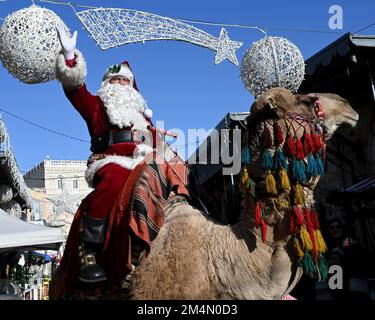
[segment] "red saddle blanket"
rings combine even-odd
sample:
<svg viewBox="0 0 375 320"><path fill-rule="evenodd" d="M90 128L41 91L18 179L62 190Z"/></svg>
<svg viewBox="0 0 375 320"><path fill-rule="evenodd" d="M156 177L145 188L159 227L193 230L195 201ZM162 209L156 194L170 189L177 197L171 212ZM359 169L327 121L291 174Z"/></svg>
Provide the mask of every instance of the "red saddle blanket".
<svg viewBox="0 0 375 320"><path fill-rule="evenodd" d="M146 156L144 160L132 172L111 210L108 219L104 244L98 260L105 269L108 277L107 287L114 291L118 289L122 280L131 270L130 232L144 242L147 255L150 251L152 242L156 237L164 222L163 208L172 190L177 194L188 196L187 186L188 182L188 171L187 167L181 158L177 156L167 162L154 153ZM82 211L78 209L73 221L66 244L64 254L50 289L50 299L60 299L74 295L74 291L81 286L78 276L79 272L78 262L79 230Z"/></svg>

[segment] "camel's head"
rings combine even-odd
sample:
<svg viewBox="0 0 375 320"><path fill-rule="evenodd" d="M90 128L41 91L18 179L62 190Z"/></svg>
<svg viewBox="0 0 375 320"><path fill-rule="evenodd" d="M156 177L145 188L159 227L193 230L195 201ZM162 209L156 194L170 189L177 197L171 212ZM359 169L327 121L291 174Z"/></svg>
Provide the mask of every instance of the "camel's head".
<svg viewBox="0 0 375 320"><path fill-rule="evenodd" d="M273 114L277 117L283 117L287 112L313 116L317 114L317 103L318 101L325 116L324 127L324 136L325 140L330 139L334 133L340 126L345 124L354 127L359 119L358 113L352 108L347 100L335 94L326 93L292 94L289 90L282 88L272 88L258 97L251 107L250 112L253 115L259 111L263 111Z"/></svg>
<svg viewBox="0 0 375 320"><path fill-rule="evenodd" d="M326 140L330 139L336 130L342 125L348 125L352 127L356 126L359 119L359 115L351 106L347 100L335 94L325 93L312 93L314 94L304 95L304 97L317 98L319 99L323 108L325 115L325 138Z"/></svg>

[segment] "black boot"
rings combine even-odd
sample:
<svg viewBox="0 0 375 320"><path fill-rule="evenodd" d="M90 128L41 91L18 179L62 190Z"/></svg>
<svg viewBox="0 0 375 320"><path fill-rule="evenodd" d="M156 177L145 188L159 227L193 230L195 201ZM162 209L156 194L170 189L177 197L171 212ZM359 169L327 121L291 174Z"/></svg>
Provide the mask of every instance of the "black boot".
<svg viewBox="0 0 375 320"><path fill-rule="evenodd" d="M78 249L78 253L80 265L80 269L79 278L82 282L89 283L94 283L101 282L107 280L105 270L101 266L96 263L97 244L88 242L86 241L82 241Z"/></svg>

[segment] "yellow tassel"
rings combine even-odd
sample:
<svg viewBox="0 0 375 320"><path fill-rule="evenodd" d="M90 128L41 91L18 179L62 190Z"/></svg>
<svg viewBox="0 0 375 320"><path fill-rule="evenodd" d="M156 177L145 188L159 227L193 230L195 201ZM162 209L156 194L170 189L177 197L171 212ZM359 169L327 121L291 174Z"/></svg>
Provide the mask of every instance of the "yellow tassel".
<svg viewBox="0 0 375 320"><path fill-rule="evenodd" d="M305 201L305 197L304 192L302 187L298 182L295 187L295 191L294 198L295 204L304 205Z"/></svg>
<svg viewBox="0 0 375 320"><path fill-rule="evenodd" d="M247 170L247 168L243 168L243 172L241 180L243 185L246 185L249 178Z"/></svg>
<svg viewBox="0 0 375 320"><path fill-rule="evenodd" d="M278 209L289 209L290 207L289 201L286 199L281 199L279 198L275 200L275 202L277 206Z"/></svg>
<svg viewBox="0 0 375 320"><path fill-rule="evenodd" d="M317 230L314 230L316 242L317 244L317 249L319 253L325 253L328 249L324 239L322 235L320 230L319 229L315 229Z"/></svg>
<svg viewBox="0 0 375 320"><path fill-rule="evenodd" d="M297 254L299 258L303 258L304 257L304 253L302 249L301 248L300 240L297 238L295 238L294 241L294 246L297 252Z"/></svg>
<svg viewBox="0 0 375 320"><path fill-rule="evenodd" d="M279 176L280 186L282 190L289 190L290 188L290 182L287 174L285 169L281 169L279 172Z"/></svg>
<svg viewBox="0 0 375 320"><path fill-rule="evenodd" d="M271 194L276 195L278 194L276 186L276 182L270 170L267 171L266 181L265 179L266 184L266 188L267 192Z"/></svg>
<svg viewBox="0 0 375 320"><path fill-rule="evenodd" d="M313 245L309 234L305 226L302 226L300 230L300 236L302 243L302 247L304 250L311 251L313 250Z"/></svg>

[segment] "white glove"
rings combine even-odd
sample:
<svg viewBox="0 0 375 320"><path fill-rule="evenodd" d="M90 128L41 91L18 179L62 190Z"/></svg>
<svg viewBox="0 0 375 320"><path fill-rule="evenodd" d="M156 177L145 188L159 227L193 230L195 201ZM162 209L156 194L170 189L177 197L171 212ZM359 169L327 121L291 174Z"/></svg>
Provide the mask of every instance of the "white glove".
<svg viewBox="0 0 375 320"><path fill-rule="evenodd" d="M56 28L58 35L64 54L64 56L66 60L70 60L74 59L74 52L76 45L77 35L77 31L74 31L73 35L70 39L69 37L65 31L64 25L60 23L61 24L58 24Z"/></svg>

